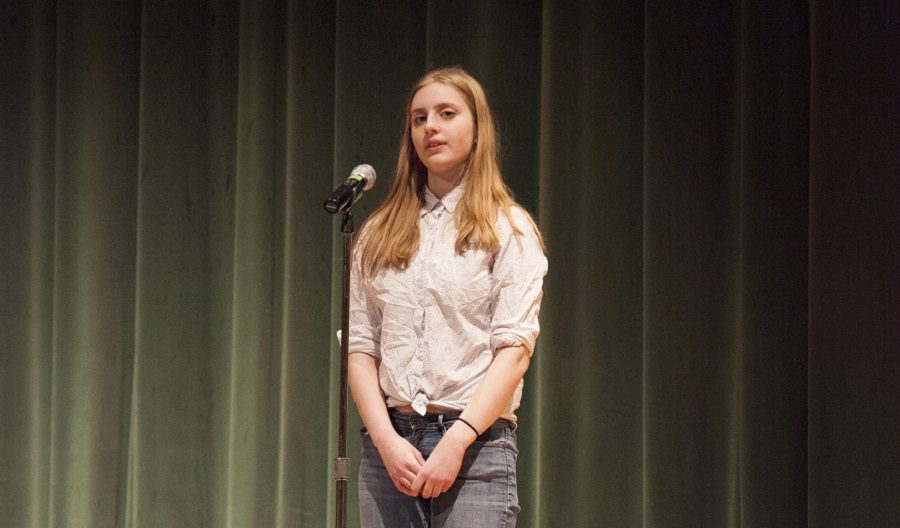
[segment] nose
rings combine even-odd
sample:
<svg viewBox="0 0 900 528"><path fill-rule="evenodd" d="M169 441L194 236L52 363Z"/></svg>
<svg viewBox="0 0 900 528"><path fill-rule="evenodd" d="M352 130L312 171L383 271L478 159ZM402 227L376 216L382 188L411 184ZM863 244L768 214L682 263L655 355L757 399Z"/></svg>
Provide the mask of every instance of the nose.
<svg viewBox="0 0 900 528"><path fill-rule="evenodd" d="M436 132L438 129L438 125L436 117L432 114L429 114L426 119L425 126L426 131L431 132Z"/></svg>

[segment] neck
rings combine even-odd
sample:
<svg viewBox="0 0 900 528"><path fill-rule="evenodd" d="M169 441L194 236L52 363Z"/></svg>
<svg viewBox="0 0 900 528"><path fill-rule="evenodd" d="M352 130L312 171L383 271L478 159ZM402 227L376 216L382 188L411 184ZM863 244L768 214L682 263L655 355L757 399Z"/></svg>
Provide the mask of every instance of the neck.
<svg viewBox="0 0 900 528"><path fill-rule="evenodd" d="M427 185L430 191L439 199L440 199L459 185L462 179L463 170L454 170L449 174L439 174L429 171L428 176Z"/></svg>

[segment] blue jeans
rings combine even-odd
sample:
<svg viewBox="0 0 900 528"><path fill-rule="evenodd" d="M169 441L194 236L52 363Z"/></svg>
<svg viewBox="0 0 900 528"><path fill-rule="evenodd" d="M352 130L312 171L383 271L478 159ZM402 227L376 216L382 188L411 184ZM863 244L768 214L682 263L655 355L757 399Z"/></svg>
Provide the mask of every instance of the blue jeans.
<svg viewBox="0 0 900 528"><path fill-rule="evenodd" d="M518 502L516 476L516 424L500 418L466 450L459 475L450 489L436 498L408 497L395 488L371 439L363 427L359 481L359 501L361 528L485 528L514 527L520 507ZM458 419L459 413L421 415L400 413L392 410L390 416L395 430L428 458L445 432Z"/></svg>

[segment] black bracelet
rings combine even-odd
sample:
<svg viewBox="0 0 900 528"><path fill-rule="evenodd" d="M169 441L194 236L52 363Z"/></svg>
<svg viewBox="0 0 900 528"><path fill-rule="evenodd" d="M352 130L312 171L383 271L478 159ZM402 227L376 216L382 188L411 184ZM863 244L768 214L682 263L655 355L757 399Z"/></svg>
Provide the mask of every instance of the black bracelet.
<svg viewBox="0 0 900 528"><path fill-rule="evenodd" d="M476 438L480 436L480 434L476 428L470 423L461 417L458 417L457 420L463 423L467 426L476 434Z"/></svg>

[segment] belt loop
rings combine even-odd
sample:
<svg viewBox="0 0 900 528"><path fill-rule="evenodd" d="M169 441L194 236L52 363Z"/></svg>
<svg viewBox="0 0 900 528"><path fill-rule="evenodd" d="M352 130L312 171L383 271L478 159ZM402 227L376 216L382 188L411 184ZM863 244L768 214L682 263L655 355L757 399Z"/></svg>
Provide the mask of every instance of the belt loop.
<svg viewBox="0 0 900 528"><path fill-rule="evenodd" d="M442 433L446 433L446 427L445 427L443 419L444 419L444 414L439 414L437 415L438 421L438 425L440 426Z"/></svg>

